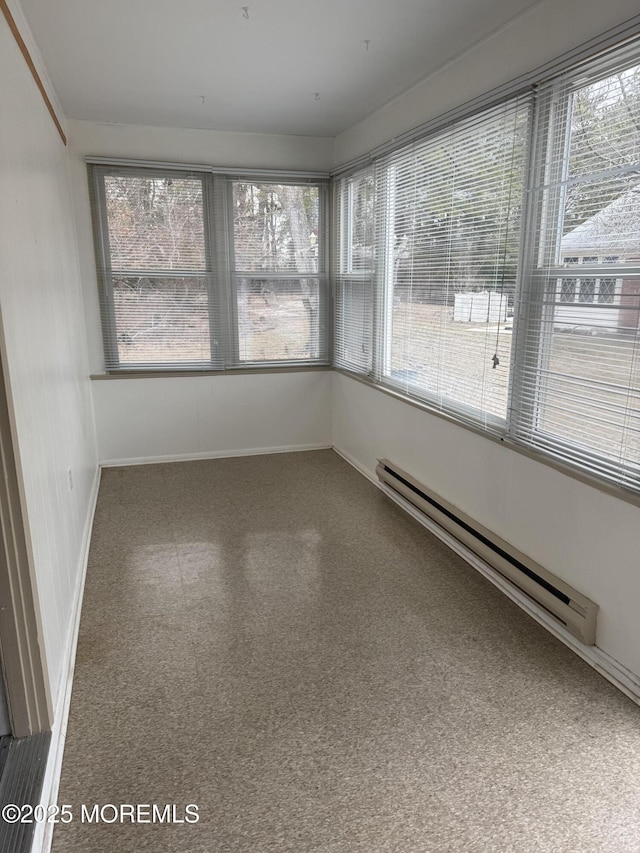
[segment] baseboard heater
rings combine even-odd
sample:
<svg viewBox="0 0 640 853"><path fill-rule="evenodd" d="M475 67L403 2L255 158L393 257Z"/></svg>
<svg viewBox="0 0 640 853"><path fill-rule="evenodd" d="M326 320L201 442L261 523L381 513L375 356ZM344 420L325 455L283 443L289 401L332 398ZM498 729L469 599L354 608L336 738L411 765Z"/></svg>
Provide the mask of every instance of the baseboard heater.
<svg viewBox="0 0 640 853"><path fill-rule="evenodd" d="M490 568L498 573L561 622L569 632L586 644L593 645L595 640L598 605L519 551L414 479L410 475L387 460L382 458L375 469L379 480L408 501L421 512L483 560Z"/></svg>

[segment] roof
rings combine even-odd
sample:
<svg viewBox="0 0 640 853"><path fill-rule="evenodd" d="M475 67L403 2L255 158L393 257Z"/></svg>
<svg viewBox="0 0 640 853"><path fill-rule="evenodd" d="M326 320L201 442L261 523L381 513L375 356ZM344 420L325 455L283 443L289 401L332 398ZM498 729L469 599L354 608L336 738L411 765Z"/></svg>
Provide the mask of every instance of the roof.
<svg viewBox="0 0 640 853"><path fill-rule="evenodd" d="M640 183L617 198L564 236L561 241L561 252L603 249L609 252L614 252L640 254Z"/></svg>

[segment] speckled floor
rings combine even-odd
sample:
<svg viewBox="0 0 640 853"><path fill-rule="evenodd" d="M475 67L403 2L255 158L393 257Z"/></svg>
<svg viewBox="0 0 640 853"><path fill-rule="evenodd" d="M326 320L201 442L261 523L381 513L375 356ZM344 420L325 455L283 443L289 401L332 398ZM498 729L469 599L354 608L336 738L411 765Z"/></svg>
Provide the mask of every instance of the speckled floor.
<svg viewBox="0 0 640 853"><path fill-rule="evenodd" d="M56 827L53 850L89 853L272 853L446 853L450 851L545 851L633 853L640 850L640 710L558 642L331 451L302 453L104 470L91 550L59 801L73 806L74 822ZM188 803L199 806L199 823L82 823L81 804L172 804L180 820Z"/></svg>

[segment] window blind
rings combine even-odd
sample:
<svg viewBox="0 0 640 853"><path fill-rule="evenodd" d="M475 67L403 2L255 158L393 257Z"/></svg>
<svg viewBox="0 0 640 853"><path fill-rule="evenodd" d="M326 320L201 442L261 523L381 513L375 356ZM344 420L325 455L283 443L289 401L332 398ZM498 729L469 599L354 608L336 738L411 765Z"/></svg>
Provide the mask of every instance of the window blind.
<svg viewBox="0 0 640 853"><path fill-rule="evenodd" d="M213 286L212 254L206 238L209 190L203 175L182 172L123 170L96 167L93 177L94 208L100 215L98 263L101 281L100 289L107 370L125 367L148 368L170 364L182 367L221 366L217 353L218 317L210 312L210 299Z"/></svg>
<svg viewBox="0 0 640 853"><path fill-rule="evenodd" d="M529 224L531 239L524 275L518 328L517 361L511 407L512 434L517 440L627 487L640 485L640 53L636 44L560 77L540 88Z"/></svg>
<svg viewBox="0 0 640 853"><path fill-rule="evenodd" d="M334 362L336 366L366 375L371 375L373 364L372 360L374 291L373 286L376 250L375 235L375 182L373 169L368 168L336 182L334 189L334 224L336 239L334 252L335 264L334 335Z"/></svg>
<svg viewBox="0 0 640 853"><path fill-rule="evenodd" d="M506 420L512 322L527 147L533 98L530 91L380 159L372 168L337 181L338 255L336 341L336 364L356 372L371 373L373 380L484 426L504 425Z"/></svg>
<svg viewBox="0 0 640 853"><path fill-rule="evenodd" d="M308 364L328 362L325 254L326 184L322 181L269 181L187 170L99 164L89 166L106 366L106 370L193 369L219 369L266 364Z"/></svg>
<svg viewBox="0 0 640 853"><path fill-rule="evenodd" d="M306 361L326 361L328 357L325 260L321 252L322 210L321 199L324 189L317 185L255 182L239 180L231 182L233 218L233 278L234 300L237 319L237 358L239 363Z"/></svg>

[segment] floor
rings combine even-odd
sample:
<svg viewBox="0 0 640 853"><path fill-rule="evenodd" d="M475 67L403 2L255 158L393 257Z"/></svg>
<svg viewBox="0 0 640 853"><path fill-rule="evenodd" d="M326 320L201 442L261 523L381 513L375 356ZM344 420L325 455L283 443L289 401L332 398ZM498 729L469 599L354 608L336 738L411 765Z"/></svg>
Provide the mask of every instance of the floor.
<svg viewBox="0 0 640 853"><path fill-rule="evenodd" d="M91 549L59 803L72 805L73 822L55 828L53 853L137 853L141 851L193 853L417 853L459 851L545 851L633 853L640 850L640 710L331 451L299 453L104 470ZM82 821L95 805L141 805L174 806L176 822L131 823L128 811L102 810L107 824ZM198 805L198 823L181 823L187 804Z"/></svg>

